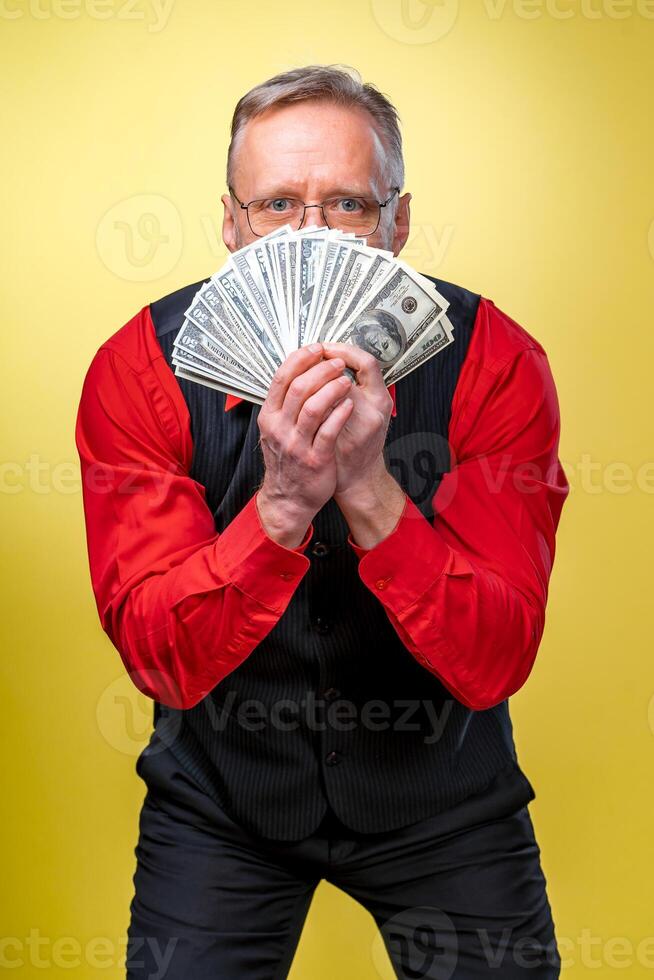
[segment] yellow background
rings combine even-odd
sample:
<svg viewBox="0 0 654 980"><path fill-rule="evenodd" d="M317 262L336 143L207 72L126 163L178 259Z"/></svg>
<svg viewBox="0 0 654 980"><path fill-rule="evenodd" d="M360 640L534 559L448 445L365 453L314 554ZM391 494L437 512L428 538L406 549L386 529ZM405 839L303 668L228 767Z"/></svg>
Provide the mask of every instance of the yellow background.
<svg viewBox="0 0 654 980"><path fill-rule="evenodd" d="M236 99L252 85L283 69L316 61L354 64L396 102L402 116L415 231L404 255L415 267L486 294L544 343L557 382L563 419L561 452L572 486L560 528L546 631L533 674L511 703L519 760L538 792L531 806L567 977L650 976L654 967L654 894L651 858L654 713L650 623L652 491L651 385L654 227L652 108L654 5L630 0L485 1L331 0L327 3L174 0L170 8L111 0L2 0L0 26L5 83L1 109L5 162L2 209L4 398L2 684L4 696L2 934L10 939L4 965L23 959L16 976L90 976L119 977L143 784L134 773L134 761L149 732L152 704L135 693L97 619L89 584L73 427L82 378L96 348L147 302L214 271L223 261L220 224L228 125ZM292 972L292 980L392 977L368 913L324 883L316 894Z"/></svg>

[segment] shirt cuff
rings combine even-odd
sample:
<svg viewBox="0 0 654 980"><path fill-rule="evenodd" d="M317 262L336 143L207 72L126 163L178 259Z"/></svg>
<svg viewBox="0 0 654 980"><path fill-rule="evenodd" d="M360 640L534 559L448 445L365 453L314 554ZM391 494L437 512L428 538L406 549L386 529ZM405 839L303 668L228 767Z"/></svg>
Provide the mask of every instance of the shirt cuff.
<svg viewBox="0 0 654 980"><path fill-rule="evenodd" d="M310 560L303 554L313 534L314 528L310 525L302 542L296 548L290 549L273 540L264 529L258 513L255 494L219 536L216 544L220 557L220 563L230 581L238 588L264 606L274 610L285 609L291 596L310 567Z"/></svg>
<svg viewBox="0 0 654 980"><path fill-rule="evenodd" d="M348 542L360 559L358 568L360 579L379 599L383 604L398 615L428 591L444 570L450 554L449 547L411 499L407 496L404 509L396 527L390 534L371 549L365 549L355 544L349 533Z"/></svg>

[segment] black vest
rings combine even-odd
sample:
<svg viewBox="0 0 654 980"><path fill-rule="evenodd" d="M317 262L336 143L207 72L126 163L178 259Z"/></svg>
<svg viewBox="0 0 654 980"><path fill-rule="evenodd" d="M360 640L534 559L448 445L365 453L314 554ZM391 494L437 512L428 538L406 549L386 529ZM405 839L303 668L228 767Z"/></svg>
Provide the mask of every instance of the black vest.
<svg viewBox="0 0 654 980"><path fill-rule="evenodd" d="M301 840L316 829L329 806L346 826L358 832L388 831L437 814L482 790L501 769L518 766L507 700L483 712L463 706L402 644L378 600L359 579L357 557L347 542L348 527L332 499L315 515L315 533L305 553L312 563L280 621L244 662L193 708L181 712L155 702L155 724L175 754L235 820L258 835L280 840ZM387 466L427 519L433 520L432 498L451 461L447 439L452 399L473 330L479 296L452 284L432 279L450 302L449 315L454 325L454 342L396 385L397 416L391 419L386 444ZM225 413L225 394L176 376L189 410L194 448L191 476L204 486L217 531L222 531L252 496L263 478L263 459L258 443L258 406L244 401ZM152 303L151 312L159 343L170 366L173 341L199 282Z"/></svg>

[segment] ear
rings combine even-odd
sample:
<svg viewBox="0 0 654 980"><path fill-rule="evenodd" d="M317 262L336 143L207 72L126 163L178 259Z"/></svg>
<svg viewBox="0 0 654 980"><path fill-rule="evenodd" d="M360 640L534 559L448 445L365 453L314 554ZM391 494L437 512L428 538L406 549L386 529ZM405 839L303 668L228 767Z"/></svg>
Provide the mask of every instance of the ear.
<svg viewBox="0 0 654 980"><path fill-rule="evenodd" d="M399 198L394 219L393 238L393 245L392 249L394 256L397 256L405 245L408 238L410 227L410 209L411 193L406 193Z"/></svg>
<svg viewBox="0 0 654 980"><path fill-rule="evenodd" d="M229 194L224 194L221 199L224 206L224 211L222 233L224 243L230 252L236 251L238 247L238 228L235 217L234 210L234 202Z"/></svg>

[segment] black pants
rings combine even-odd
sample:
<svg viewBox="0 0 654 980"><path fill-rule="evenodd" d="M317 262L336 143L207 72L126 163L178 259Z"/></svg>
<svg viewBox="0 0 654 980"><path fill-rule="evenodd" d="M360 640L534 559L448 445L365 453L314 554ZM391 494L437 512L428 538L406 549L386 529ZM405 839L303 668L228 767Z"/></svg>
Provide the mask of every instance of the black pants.
<svg viewBox="0 0 654 980"><path fill-rule="evenodd" d="M136 770L148 786L140 817L127 952L127 980L277 980L287 977L316 885L324 878L363 905L375 918L397 977L473 980L480 978L551 980L560 976L560 963L538 846L527 806L503 818L486 821L457 832L434 834L435 821L428 819L389 833L356 835L329 815L316 833L301 842L277 842L254 837L234 822L181 767L169 749L159 746L157 751L140 755ZM378 975L371 957L370 978Z"/></svg>

